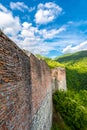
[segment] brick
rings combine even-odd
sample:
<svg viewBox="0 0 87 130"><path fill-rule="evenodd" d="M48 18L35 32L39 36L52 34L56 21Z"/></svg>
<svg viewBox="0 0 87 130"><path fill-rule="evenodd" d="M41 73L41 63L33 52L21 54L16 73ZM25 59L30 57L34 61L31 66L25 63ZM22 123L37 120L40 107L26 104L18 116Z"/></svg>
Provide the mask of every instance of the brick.
<svg viewBox="0 0 87 130"><path fill-rule="evenodd" d="M51 88L52 90L51 74L50 70L46 63L42 60L38 60L33 54L29 54L28 56L12 41L3 33L0 30L0 130L50 130L52 122L52 93Z"/></svg>

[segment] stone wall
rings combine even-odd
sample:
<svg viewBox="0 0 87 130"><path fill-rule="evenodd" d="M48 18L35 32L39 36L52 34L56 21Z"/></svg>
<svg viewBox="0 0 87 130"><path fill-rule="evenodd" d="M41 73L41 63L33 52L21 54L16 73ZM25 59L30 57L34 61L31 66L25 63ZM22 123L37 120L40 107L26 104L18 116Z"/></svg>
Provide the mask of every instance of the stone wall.
<svg viewBox="0 0 87 130"><path fill-rule="evenodd" d="M54 93L56 90L62 90L66 91L67 90L66 83L66 72L65 68L59 67L52 70L52 89Z"/></svg>
<svg viewBox="0 0 87 130"><path fill-rule="evenodd" d="M46 63L42 60L38 60L35 56L31 54L28 56L13 42L1 32L0 33L0 130L50 130L52 121L52 95L51 84L52 86L50 70Z"/></svg>

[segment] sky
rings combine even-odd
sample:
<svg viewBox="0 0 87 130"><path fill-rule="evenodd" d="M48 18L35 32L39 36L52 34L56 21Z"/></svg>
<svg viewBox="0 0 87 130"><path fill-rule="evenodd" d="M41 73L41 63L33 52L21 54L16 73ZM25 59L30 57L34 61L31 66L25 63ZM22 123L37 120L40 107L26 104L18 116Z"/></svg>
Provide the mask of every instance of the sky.
<svg viewBox="0 0 87 130"><path fill-rule="evenodd" d="M29 51L33 53L34 54L38 54L49 57L54 58L57 56L68 53L73 53L78 51L87 50L87 0L42 0L44 1L38 0L0 0L0 29L9 37L21 48Z"/></svg>

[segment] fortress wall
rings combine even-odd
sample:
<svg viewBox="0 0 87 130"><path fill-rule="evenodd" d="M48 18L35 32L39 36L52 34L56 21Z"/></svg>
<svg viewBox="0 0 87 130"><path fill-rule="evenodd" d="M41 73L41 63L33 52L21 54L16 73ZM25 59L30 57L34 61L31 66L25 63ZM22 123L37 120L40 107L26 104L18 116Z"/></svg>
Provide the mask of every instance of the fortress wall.
<svg viewBox="0 0 87 130"><path fill-rule="evenodd" d="M51 73L52 77L52 87L53 93L57 90L62 90L66 91L67 90L66 81L66 72L65 68L60 67L56 67L58 68L53 69Z"/></svg>
<svg viewBox="0 0 87 130"><path fill-rule="evenodd" d="M0 33L0 130L50 130L51 125L52 113L52 104L51 77L50 70L46 63L42 60L38 60L35 56L31 54L29 58L14 42L13 42L1 32Z"/></svg>
<svg viewBox="0 0 87 130"><path fill-rule="evenodd" d="M32 90L32 114L33 120L31 128L33 130L50 130L52 121L51 122L52 116L52 92L51 87L52 89L51 76L50 70L49 68L45 62L46 61L40 60L39 60L35 57L32 55L30 57L31 72ZM37 110L38 108L38 112Z"/></svg>

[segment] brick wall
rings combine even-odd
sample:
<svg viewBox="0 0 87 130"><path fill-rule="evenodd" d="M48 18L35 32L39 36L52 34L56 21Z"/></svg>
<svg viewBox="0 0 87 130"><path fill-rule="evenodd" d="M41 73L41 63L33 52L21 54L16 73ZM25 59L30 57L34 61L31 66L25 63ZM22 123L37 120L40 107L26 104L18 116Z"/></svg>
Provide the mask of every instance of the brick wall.
<svg viewBox="0 0 87 130"><path fill-rule="evenodd" d="M1 32L0 33L0 130L50 130L51 125L52 113L52 100L51 81L51 77L50 70L45 62L41 60L39 60L33 55L28 56L13 42Z"/></svg>
<svg viewBox="0 0 87 130"><path fill-rule="evenodd" d="M42 60L38 60L37 58L32 55L30 57L31 73L32 89L32 113L33 121L31 126L31 130L50 130L52 121L51 122L52 116L52 92L51 88L52 86L51 79L51 75L50 70L46 63Z"/></svg>

